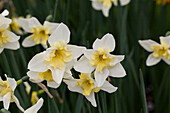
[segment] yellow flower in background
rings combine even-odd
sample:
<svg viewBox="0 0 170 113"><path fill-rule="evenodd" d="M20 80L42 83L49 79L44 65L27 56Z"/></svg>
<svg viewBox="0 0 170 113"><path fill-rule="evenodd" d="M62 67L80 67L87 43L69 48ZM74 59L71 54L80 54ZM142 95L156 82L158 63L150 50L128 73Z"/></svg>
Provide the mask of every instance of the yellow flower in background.
<svg viewBox="0 0 170 113"><path fill-rule="evenodd" d="M106 80L108 76L117 77L123 77L127 74L126 73L123 67L120 63L124 58L124 55L113 55L109 53L112 52L113 52L115 48L115 41L114 36L108 33L101 38L103 39L96 39L93 44L93 49L87 49L83 51L84 55L84 56L81 57L79 61L75 63L74 68L77 71L83 73L92 73L94 70L94 77L98 85L98 86L102 86L105 81Z"/></svg>
<svg viewBox="0 0 170 113"><path fill-rule="evenodd" d="M32 92L31 101L32 105L33 104L37 103L38 99L39 99L36 91L34 91Z"/></svg>
<svg viewBox="0 0 170 113"><path fill-rule="evenodd" d="M21 107L19 102L17 98L15 97L14 92L17 85L16 81L15 80L15 79L7 77L7 75L5 75L6 79L6 80L3 81L0 77L0 101L3 101L3 105L6 110L8 110L10 105L10 103L15 102L18 108L22 111L23 111L25 110Z"/></svg>
<svg viewBox="0 0 170 113"><path fill-rule="evenodd" d="M50 46L47 50L36 55L32 58L28 65L28 69L31 70L26 74L30 77L30 81L37 83L41 82L45 80L47 81L47 86L54 88L58 88L62 81L62 80L65 76L70 77L71 71L69 70L73 67L74 63L79 56L81 55L83 50L85 50L85 47L82 47L73 45L69 45L68 43L70 40L70 33L69 29L65 24L61 23L57 28L51 35L48 40Z"/></svg>
<svg viewBox="0 0 170 113"><path fill-rule="evenodd" d="M160 37L160 40L161 44L158 43L154 41L149 39L150 40L139 40L139 44L146 50L149 52L152 52L148 57L146 61L146 65L149 66L155 65L161 61L162 58L164 62L165 61L169 66L170 64L170 36L165 36L167 37Z"/></svg>
<svg viewBox="0 0 170 113"><path fill-rule="evenodd" d="M109 93L112 93L116 91L117 89L117 87L115 87L109 83L109 82L105 80L103 85L99 87L96 81L92 78L91 79L91 74L86 73L82 73L79 75L80 79L73 79L75 78L68 79L64 79L64 81L68 86L68 88L70 91L77 92L84 95L87 99L87 100L91 102L91 104L95 107L97 106L95 98L95 93L99 92L101 90L105 91Z"/></svg>
<svg viewBox="0 0 170 113"><path fill-rule="evenodd" d="M0 14L0 53L5 49L10 49L15 50L19 48L20 46L18 41L20 38L20 37L15 35L15 34L8 30L8 28L11 22L11 19L9 19L3 16L9 15L7 14L10 13L6 10Z"/></svg>
<svg viewBox="0 0 170 113"><path fill-rule="evenodd" d="M166 5L164 4L170 3L170 0L156 0L157 4L161 4Z"/></svg>
<svg viewBox="0 0 170 113"><path fill-rule="evenodd" d="M116 7L118 4L118 0L91 0L92 2L92 7L96 10L102 10L104 16L107 17L109 16L109 11L113 3ZM122 6L126 5L131 1L129 0L120 0L120 5Z"/></svg>
<svg viewBox="0 0 170 113"><path fill-rule="evenodd" d="M42 44L43 47L47 48L47 41L49 37L50 34L53 33L54 30L58 27L58 23L51 23L47 21L45 21L43 25L34 17L30 17L32 18L19 18L18 20L18 24L23 28L25 32L29 33L33 33L30 36L26 37L22 43L23 46L25 47L29 47L34 46L38 44Z"/></svg>

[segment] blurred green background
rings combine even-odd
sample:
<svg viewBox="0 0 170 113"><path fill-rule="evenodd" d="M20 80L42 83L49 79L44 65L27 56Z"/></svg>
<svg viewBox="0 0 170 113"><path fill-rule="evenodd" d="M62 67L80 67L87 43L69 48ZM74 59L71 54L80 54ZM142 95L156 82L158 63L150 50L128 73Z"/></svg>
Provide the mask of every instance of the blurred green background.
<svg viewBox="0 0 170 113"><path fill-rule="evenodd" d="M148 68L145 63L146 59L149 54L139 45L138 40L141 39L152 39L159 42L159 36L165 36L166 32L170 29L170 3L164 5L155 3L157 2L153 0L131 0L130 4L124 7L118 6L117 7L113 6L110 10L109 17L105 18L101 11L97 11L92 8L90 0L1 0L0 4L1 12L5 9L9 9L10 13L9 17L17 16L21 16L25 17L29 14L36 17L42 24L50 14L53 18L48 18L51 22L64 23L68 26L71 32L71 44L86 46L87 48L91 48L94 40L97 38L101 38L105 33L111 33L114 35L116 42L116 48L113 54L117 55L121 54L126 56L122 63L127 73L126 77L117 79L115 78L111 78L111 83L115 86L119 86L117 92L111 94L101 91L96 95L96 100L99 107L94 108L81 94L70 92L64 83L57 89L48 88L50 92L54 95L54 99L50 99L45 93L38 96L43 97L45 101L44 104L39 113L170 113L170 66L162 61L158 64ZM0 56L0 74L6 73L11 77L13 77L17 80L26 75L27 69L27 64L34 55L44 50L40 45L29 48L22 47L17 51L5 50ZM30 97L31 99L31 94L27 95L23 84L22 84L16 88L15 94L19 100L21 105L26 109L31 106ZM11 104L9 111L20 113L15 104ZM35 84L29 82L32 87L31 91L38 91L40 88ZM25 35L21 36L20 43L27 36ZM56 90L60 97L56 96ZM0 105L2 109L2 102L1 102ZM64 102L60 102L61 98Z"/></svg>

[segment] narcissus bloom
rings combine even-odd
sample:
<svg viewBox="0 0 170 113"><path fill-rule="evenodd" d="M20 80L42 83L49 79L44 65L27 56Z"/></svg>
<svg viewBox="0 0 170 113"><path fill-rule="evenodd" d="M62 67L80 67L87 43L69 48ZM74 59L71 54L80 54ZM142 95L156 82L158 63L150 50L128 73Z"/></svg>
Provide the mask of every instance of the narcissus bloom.
<svg viewBox="0 0 170 113"><path fill-rule="evenodd" d="M44 101L43 98L40 98L36 104L35 104L31 107L24 111L24 113L37 113L38 111L42 106Z"/></svg>
<svg viewBox="0 0 170 113"><path fill-rule="evenodd" d="M10 103L15 102L18 108L22 111L24 111L24 110L20 105L18 100L15 96L14 93L15 87L16 89L17 84L15 80L16 79L10 78L5 75L6 76L6 80L3 81L0 77L0 101L3 101L3 105L6 110L10 109L9 108Z"/></svg>
<svg viewBox="0 0 170 113"><path fill-rule="evenodd" d="M11 19L9 19L3 16L6 16L9 12L6 10L0 14L0 53L5 49L10 49L15 50L19 48L20 46L18 41L20 37L15 35L15 34L7 30L7 27L8 29L10 22L11 24Z"/></svg>
<svg viewBox="0 0 170 113"><path fill-rule="evenodd" d="M84 55L84 56L80 58L80 59L76 64L75 62L74 69L77 71L84 73L92 73L94 70L94 77L99 87L103 85L105 81L108 76L117 77L123 77L127 74L126 73L124 69L120 63L124 58L124 55L111 55L110 52L112 52L115 48L115 41L114 37L110 34L109 33L105 35L104 35L102 39L96 39L94 43L93 44L93 49L88 49L83 51Z"/></svg>
<svg viewBox="0 0 170 113"><path fill-rule="evenodd" d="M109 11L112 5L112 2L116 7L118 4L118 0L90 0L92 1L92 7L96 10L102 10L104 16L107 17L109 16ZM120 5L122 6L126 5L131 1L129 0L119 0L120 1Z"/></svg>
<svg viewBox="0 0 170 113"><path fill-rule="evenodd" d="M40 82L44 80L46 80L49 87L57 88L60 84L62 80L62 78L68 74L71 74L70 69L72 68L75 61L82 53L82 51L86 48L84 47L83 47L67 44L69 42L70 38L70 32L68 28L65 24L61 23L49 38L48 41L51 47L49 48L45 51L34 56L31 60L28 65L28 69L30 69L31 70L27 73L30 78L31 81L36 82Z"/></svg>
<svg viewBox="0 0 170 113"><path fill-rule="evenodd" d="M166 36L168 37L160 37L160 40L161 44L158 43L154 41L149 39L150 40L139 40L139 44L146 50L149 52L152 52L148 57L146 61L146 65L148 66L152 66L155 65L161 61L162 58L169 66L170 64L170 36Z"/></svg>
<svg viewBox="0 0 170 113"><path fill-rule="evenodd" d="M23 30L22 32L21 27L18 23L18 19L20 18L14 17L13 16L12 21L9 27L7 28L11 31L13 31L18 34L21 35L23 34ZM12 29L11 30L11 28L12 28Z"/></svg>
<svg viewBox="0 0 170 113"><path fill-rule="evenodd" d="M64 82L68 85L68 89L71 91L80 93L84 95L87 99L87 100L91 102L91 103L95 108L97 105L95 99L95 93L99 92L101 90L105 91L109 93L112 93L116 91L117 89L117 87L112 86L109 82L105 80L103 85L99 87L97 83L95 81L91 76L91 74L83 73L82 73L79 75L80 79L64 79Z"/></svg>
<svg viewBox="0 0 170 113"><path fill-rule="evenodd" d="M20 18L18 19L18 23L25 31L25 32L29 33L33 33L30 36L26 37L22 43L23 46L25 47L29 47L33 46L37 44L42 44L46 49L47 45L47 41L49 37L50 34L53 33L54 30L58 27L58 23L53 23L46 21L45 21L43 25L34 17L30 18L26 18L28 19Z"/></svg>

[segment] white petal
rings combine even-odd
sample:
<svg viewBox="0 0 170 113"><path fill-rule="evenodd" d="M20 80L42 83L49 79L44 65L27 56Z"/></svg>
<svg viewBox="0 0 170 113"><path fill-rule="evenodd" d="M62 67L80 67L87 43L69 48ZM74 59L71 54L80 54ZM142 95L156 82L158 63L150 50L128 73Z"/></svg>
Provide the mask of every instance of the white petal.
<svg viewBox="0 0 170 113"><path fill-rule="evenodd" d="M12 20L1 15L0 16L0 22L1 20L0 27L1 27L5 29L6 29L10 26L9 25L12 21Z"/></svg>
<svg viewBox="0 0 170 113"><path fill-rule="evenodd" d="M71 75L70 70L73 68L74 64L78 61L75 59L71 61L66 64L66 67L65 72L70 73Z"/></svg>
<svg viewBox="0 0 170 113"><path fill-rule="evenodd" d="M3 105L6 110L10 109L9 108L11 97L11 92L7 93L7 94L3 96Z"/></svg>
<svg viewBox="0 0 170 113"><path fill-rule="evenodd" d="M101 90L103 90L109 93L111 93L115 92L118 88L114 86L107 81L106 80L101 88Z"/></svg>
<svg viewBox="0 0 170 113"><path fill-rule="evenodd" d="M165 37L160 37L160 41L161 43L165 44L165 45L170 47L170 35Z"/></svg>
<svg viewBox="0 0 170 113"><path fill-rule="evenodd" d="M4 48L9 49L16 50L20 48L20 45L18 41L14 42L11 42L4 44Z"/></svg>
<svg viewBox="0 0 170 113"><path fill-rule="evenodd" d="M7 78L7 82L8 80L10 82L10 86L13 91L14 91L17 85L17 84L14 78Z"/></svg>
<svg viewBox="0 0 170 113"><path fill-rule="evenodd" d="M107 68L103 68L102 73L99 73L96 69L94 73L94 74L97 85L99 87L103 85L106 79L109 75L109 70Z"/></svg>
<svg viewBox="0 0 170 113"><path fill-rule="evenodd" d="M53 23L46 21L44 22L44 26L46 26L50 28L50 34L54 32L59 25L59 23Z"/></svg>
<svg viewBox="0 0 170 113"><path fill-rule="evenodd" d="M102 39L96 39L94 43L93 44L93 49L98 50L99 47L103 47L105 49L109 48L111 52L112 51L115 49L115 40L112 34L107 33L107 34L102 37Z"/></svg>
<svg viewBox="0 0 170 113"><path fill-rule="evenodd" d="M6 29L4 33L10 37L9 43L10 42L15 42L19 40L20 38L21 37L16 35L12 32L7 30Z"/></svg>
<svg viewBox="0 0 170 113"><path fill-rule="evenodd" d="M147 59L146 62L146 63L147 66L151 66L155 65L160 62L161 58L157 58L155 57L151 54L150 54Z"/></svg>
<svg viewBox="0 0 170 113"><path fill-rule="evenodd" d="M72 55L74 59L78 58L81 54L82 56L83 50L85 50L85 47L78 46L72 45L68 45L68 47L67 45L68 49L72 51Z"/></svg>
<svg viewBox="0 0 170 113"><path fill-rule="evenodd" d="M69 29L65 24L61 23L61 25L60 23L56 30L52 33L48 40L49 43L52 47L54 43L59 41L64 40L67 44L70 40L70 30Z"/></svg>
<svg viewBox="0 0 170 113"><path fill-rule="evenodd" d="M42 26L40 22L36 19L38 18L32 17L29 19L28 20L28 24L30 28L37 27L38 26Z"/></svg>
<svg viewBox="0 0 170 113"><path fill-rule="evenodd" d="M98 107L97 106L94 93L95 92L91 92L90 96L84 96L86 97L89 102L90 100L90 102L94 107Z"/></svg>
<svg viewBox="0 0 170 113"><path fill-rule="evenodd" d="M170 59L164 58L163 59L169 66L170 64Z"/></svg>
<svg viewBox="0 0 170 113"><path fill-rule="evenodd" d="M124 58L126 56L122 55L112 55L113 58L114 56L114 61L109 64L112 66L116 65L116 64L121 62Z"/></svg>
<svg viewBox="0 0 170 113"><path fill-rule="evenodd" d="M21 106L18 100L14 95L13 98L14 96L14 101L19 109L23 112L24 112L24 110Z"/></svg>
<svg viewBox="0 0 170 113"><path fill-rule="evenodd" d="M84 56L90 60L91 60L91 55L94 54L95 50L91 49L85 49L84 51L83 49Z"/></svg>
<svg viewBox="0 0 170 113"><path fill-rule="evenodd" d="M9 11L5 9L1 14L1 15L5 16L9 15Z"/></svg>
<svg viewBox="0 0 170 113"><path fill-rule="evenodd" d="M3 52L4 48L1 48L0 46L0 54Z"/></svg>
<svg viewBox="0 0 170 113"><path fill-rule="evenodd" d="M52 73L52 76L55 82L60 85L63 78L65 69L60 70L62 69L51 69Z"/></svg>
<svg viewBox="0 0 170 113"><path fill-rule="evenodd" d="M129 0L120 0L120 5L122 6L126 5L131 1Z"/></svg>
<svg viewBox="0 0 170 113"><path fill-rule="evenodd" d="M38 76L39 72L29 71L28 70L27 75L30 77L30 81L35 83L39 83L43 81L44 80L39 79Z"/></svg>
<svg viewBox="0 0 170 113"><path fill-rule="evenodd" d="M92 7L96 10L101 10L103 6L104 5L100 2L96 1L92 1Z"/></svg>
<svg viewBox="0 0 170 113"><path fill-rule="evenodd" d="M82 56L79 61L75 63L74 68L76 71L84 73L90 73L96 68L91 66L90 65L89 60L84 56Z"/></svg>
<svg viewBox="0 0 170 113"><path fill-rule="evenodd" d="M127 74L126 73L123 67L119 62L118 64L116 64L113 68L109 69L110 73L109 76L116 77L123 77Z"/></svg>
<svg viewBox="0 0 170 113"><path fill-rule="evenodd" d="M54 81L50 81L52 82L47 82L47 86L53 88L57 88L61 85L59 84L58 84Z"/></svg>
<svg viewBox="0 0 170 113"><path fill-rule="evenodd" d="M103 6L102 11L104 16L107 17L109 16L109 11L111 7L112 6L108 7Z"/></svg>
<svg viewBox="0 0 170 113"><path fill-rule="evenodd" d="M35 44L34 40L29 39L34 35L31 35L27 37L23 40L22 45L24 47L30 47L36 45L36 42Z"/></svg>
<svg viewBox="0 0 170 113"><path fill-rule="evenodd" d="M68 80L62 80L68 85L68 89L73 92L75 92L82 93L83 91L81 88L76 85L77 83L78 82L74 79L70 79Z"/></svg>
<svg viewBox="0 0 170 113"><path fill-rule="evenodd" d="M19 18L18 20L18 24L23 28L25 32L31 32L31 27L29 25L29 19Z"/></svg>
<svg viewBox="0 0 170 113"><path fill-rule="evenodd" d="M43 98L40 98L36 104L35 104L31 107L27 109L24 113L37 113L38 111L42 106L44 101Z"/></svg>
<svg viewBox="0 0 170 113"><path fill-rule="evenodd" d="M140 40L138 41L141 46L146 50L149 52L150 52L154 51L150 48L153 46L158 45L160 46L160 44L158 44L158 43L154 41L149 39L150 40Z"/></svg>
<svg viewBox="0 0 170 113"><path fill-rule="evenodd" d="M48 69L47 66L47 65L44 60L45 52L46 51L39 53L34 56L30 61L28 64L28 69L30 69L32 71L40 72L44 72Z"/></svg>
<svg viewBox="0 0 170 113"><path fill-rule="evenodd" d="M63 78L66 79L74 79L72 75L72 74L65 72Z"/></svg>

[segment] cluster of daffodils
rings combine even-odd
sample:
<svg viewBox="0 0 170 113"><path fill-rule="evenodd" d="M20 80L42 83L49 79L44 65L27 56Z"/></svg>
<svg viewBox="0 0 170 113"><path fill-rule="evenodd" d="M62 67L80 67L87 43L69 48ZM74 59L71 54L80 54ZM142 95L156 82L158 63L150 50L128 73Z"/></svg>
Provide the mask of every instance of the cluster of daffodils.
<svg viewBox="0 0 170 113"><path fill-rule="evenodd" d="M63 80L68 86L71 91L77 92L82 94L90 101L93 106L97 106L95 99L94 94L102 90L106 91L110 93L115 92L118 88L113 86L106 80L108 76L117 77L125 77L126 73L120 62L124 59L124 55L111 55L110 52L114 51L115 45L115 40L113 36L109 33L105 35L102 39L96 39L93 45L93 49L87 49L84 47L68 44L70 40L70 30L65 24L61 23L58 26L49 37L48 40L50 47L44 51L35 55L30 61L28 65L29 70L27 74L30 78L30 82L31 81L35 83L39 83L45 80L47 82L47 86L53 88L58 88ZM82 74L79 75L80 79L74 79L71 72L72 67L73 68ZM80 58L77 62L77 60L80 56Z"/></svg>
<svg viewBox="0 0 170 113"><path fill-rule="evenodd" d="M9 27L12 21L11 20L11 19L4 17L6 16L10 13L6 10L4 10L0 15L0 53L5 49L10 49L15 50L19 48L20 46L18 41L20 38L20 37L16 35L12 32L8 30Z"/></svg>
<svg viewBox="0 0 170 113"><path fill-rule="evenodd" d="M107 17L109 16L109 11L112 6L113 3L116 7L118 5L118 1L119 1L121 6L127 5L130 1L131 0L91 0L92 2L92 7L96 10L102 10L104 16Z"/></svg>
<svg viewBox="0 0 170 113"><path fill-rule="evenodd" d="M17 83L14 78L10 78L6 76L8 75L5 75L5 80L2 80L0 77L0 101L3 101L3 105L6 110L8 110L10 105L10 103L11 103L15 102L18 108L24 113L37 113L39 109L40 109L43 104L43 100L44 101L41 97L38 101L38 102L31 107L26 110L23 109L20 104L17 98L14 94L14 92L17 86Z"/></svg>
<svg viewBox="0 0 170 113"><path fill-rule="evenodd" d="M160 40L160 44L154 41L149 39L150 40L139 40L139 44L146 50L149 52L152 52L148 57L146 61L146 65L148 66L152 66L155 65L161 61L161 59L167 63L169 66L170 64L170 36L162 37L161 35Z"/></svg>

